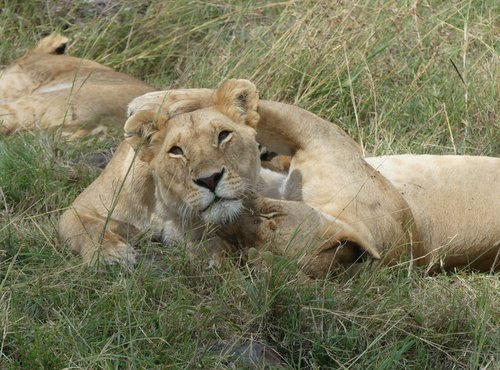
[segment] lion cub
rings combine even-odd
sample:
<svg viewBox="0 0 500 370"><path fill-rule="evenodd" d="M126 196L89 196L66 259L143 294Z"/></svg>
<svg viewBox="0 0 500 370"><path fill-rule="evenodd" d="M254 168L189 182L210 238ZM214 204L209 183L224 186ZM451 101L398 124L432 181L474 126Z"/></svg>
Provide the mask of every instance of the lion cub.
<svg viewBox="0 0 500 370"><path fill-rule="evenodd" d="M151 86L132 77L90 60L69 56L64 54L69 39L61 35L53 34L41 40L37 46L12 63L0 72L0 135L23 130L62 128L63 134L76 138L84 135L100 133L104 128L103 123L108 123L120 128L126 118L126 106L133 98L153 90Z"/></svg>

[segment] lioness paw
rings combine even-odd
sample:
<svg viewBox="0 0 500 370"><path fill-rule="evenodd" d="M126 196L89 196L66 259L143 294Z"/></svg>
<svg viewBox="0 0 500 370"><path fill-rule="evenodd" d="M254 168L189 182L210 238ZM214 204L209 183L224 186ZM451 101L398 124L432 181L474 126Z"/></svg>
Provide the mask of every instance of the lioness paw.
<svg viewBox="0 0 500 370"><path fill-rule="evenodd" d="M132 247L125 243L120 243L112 248L106 249L102 255L102 258L105 263L110 265L117 264L128 266L134 266L136 263L136 252Z"/></svg>
<svg viewBox="0 0 500 370"><path fill-rule="evenodd" d="M136 253L134 249L129 245L123 242L119 242L112 245L105 245L99 248L88 253L83 253L82 258L90 265L101 265L99 264L110 265L118 264L120 265L133 267L136 263Z"/></svg>

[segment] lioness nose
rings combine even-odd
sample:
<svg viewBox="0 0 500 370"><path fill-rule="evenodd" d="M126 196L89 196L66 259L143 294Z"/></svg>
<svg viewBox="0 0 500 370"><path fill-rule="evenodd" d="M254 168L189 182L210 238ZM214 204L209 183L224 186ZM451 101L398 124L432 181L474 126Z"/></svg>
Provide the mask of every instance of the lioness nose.
<svg viewBox="0 0 500 370"><path fill-rule="evenodd" d="M224 173L224 168L222 171L214 173L211 175L207 177L195 179L194 182L198 185L202 187L204 187L214 192L217 185L221 179Z"/></svg>

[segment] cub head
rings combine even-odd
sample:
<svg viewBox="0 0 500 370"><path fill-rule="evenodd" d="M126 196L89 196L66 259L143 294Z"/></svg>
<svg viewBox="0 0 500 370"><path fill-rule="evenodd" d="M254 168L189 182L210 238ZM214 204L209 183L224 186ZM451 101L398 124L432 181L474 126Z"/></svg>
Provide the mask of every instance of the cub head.
<svg viewBox="0 0 500 370"><path fill-rule="evenodd" d="M177 103L174 111L165 110L161 112L142 110L135 113L128 119L125 125L126 134L138 149L138 156L141 161L148 162L155 178L157 195L165 207L176 209L181 218L199 217L207 222L220 224L233 221L241 212L245 195L256 184L260 168L259 149L255 139L256 135L255 127L259 117L257 113L258 94L254 85L245 80L229 80L213 93L213 106L192 111L192 102L188 103L184 111Z"/></svg>

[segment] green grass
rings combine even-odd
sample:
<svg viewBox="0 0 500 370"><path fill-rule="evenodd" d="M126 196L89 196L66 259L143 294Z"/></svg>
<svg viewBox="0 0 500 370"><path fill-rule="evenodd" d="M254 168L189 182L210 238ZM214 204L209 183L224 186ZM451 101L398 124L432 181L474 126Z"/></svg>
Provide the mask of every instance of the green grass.
<svg viewBox="0 0 500 370"><path fill-rule="evenodd" d="M140 263L136 270L88 268L58 243L54 228L61 211L98 173L85 165L71 165L81 154L112 146L117 139L89 140L71 144L41 132L0 138L0 368L237 368L249 366L220 355L219 344L254 340L275 349L289 368L410 369L500 369L500 280L498 275L463 273L427 277L402 267L368 269L353 279L303 283L291 263L280 259L270 268L253 271L230 262L217 270L207 270L205 264L189 259L183 246L167 249L144 238L139 241ZM213 87L229 77L253 79L264 98L295 103L339 125L372 154L416 153L500 155L500 39L499 35L500 5L497 1L398 1L364 0L349 2L301 0L278 2L258 1L115 1L114 9L100 11L85 1L57 1L51 2L11 0L5 3L0 14L0 64L8 64L45 34L58 30L72 37L71 54L91 58L160 87Z"/></svg>

